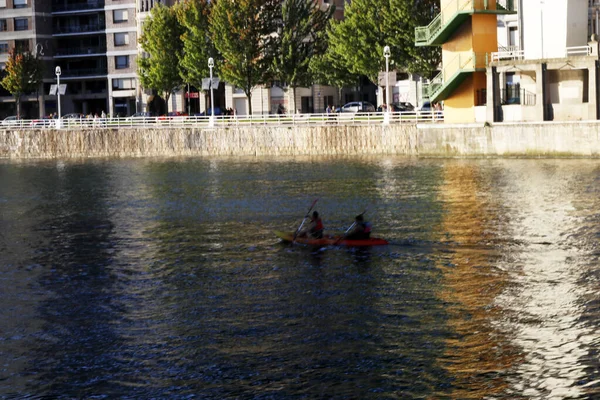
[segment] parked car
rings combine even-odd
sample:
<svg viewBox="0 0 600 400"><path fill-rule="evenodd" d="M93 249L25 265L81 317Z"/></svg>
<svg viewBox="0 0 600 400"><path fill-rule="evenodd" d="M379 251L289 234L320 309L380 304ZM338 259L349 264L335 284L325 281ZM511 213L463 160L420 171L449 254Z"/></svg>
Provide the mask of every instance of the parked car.
<svg viewBox="0 0 600 400"><path fill-rule="evenodd" d="M30 127L50 128L55 126L55 120L48 118L44 117L46 118L36 119L35 119L30 123Z"/></svg>
<svg viewBox="0 0 600 400"><path fill-rule="evenodd" d="M374 105L368 102L364 101L359 101L355 102L351 102L346 104L342 107L341 106L340 112L350 112L354 113L363 112L375 112L376 109Z"/></svg>
<svg viewBox="0 0 600 400"><path fill-rule="evenodd" d="M126 118L126 121L130 122L145 123L151 122L155 122L156 118L151 116L149 112L137 112Z"/></svg>
<svg viewBox="0 0 600 400"><path fill-rule="evenodd" d="M177 111L168 112L168 114L157 117L157 121L162 122L172 121L175 122L181 122L188 118L188 114L183 112Z"/></svg>
<svg viewBox="0 0 600 400"><path fill-rule="evenodd" d="M6 117L2 122L2 126L18 126L22 124L22 120L17 118L17 116L8 116L10 117Z"/></svg>
<svg viewBox="0 0 600 400"><path fill-rule="evenodd" d="M414 111L415 107L409 102L397 102L399 103L395 103L392 105L394 111L397 112Z"/></svg>
<svg viewBox="0 0 600 400"><path fill-rule="evenodd" d="M195 114L195 116L210 116L211 114L211 109L209 108L204 112L198 113L200 114ZM221 115L222 113L221 109L219 107L215 107L214 110L214 115L217 116Z"/></svg>
<svg viewBox="0 0 600 400"><path fill-rule="evenodd" d="M433 110L430 102L429 101L425 101L421 107L420 106L419 111L424 112L429 112Z"/></svg>

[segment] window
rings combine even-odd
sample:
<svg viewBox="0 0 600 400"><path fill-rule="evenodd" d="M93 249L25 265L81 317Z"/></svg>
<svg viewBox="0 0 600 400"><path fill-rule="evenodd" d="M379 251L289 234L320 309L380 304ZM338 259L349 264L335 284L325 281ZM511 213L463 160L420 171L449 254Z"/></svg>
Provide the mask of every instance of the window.
<svg viewBox="0 0 600 400"><path fill-rule="evenodd" d="M23 53L28 52L30 51L29 40L15 40L15 51L18 53Z"/></svg>
<svg viewBox="0 0 600 400"><path fill-rule="evenodd" d="M124 9L120 10L113 10L113 22L115 23L119 23L128 21L128 10Z"/></svg>
<svg viewBox="0 0 600 400"><path fill-rule="evenodd" d="M14 9L15 8L23 8L27 7L27 0L13 0Z"/></svg>
<svg viewBox="0 0 600 400"><path fill-rule="evenodd" d="M0 31L7 31L7 20L5 19L0 19Z"/></svg>
<svg viewBox="0 0 600 400"><path fill-rule="evenodd" d="M129 64L129 56L125 56L116 56L115 59L115 63L116 69L121 69L128 68Z"/></svg>
<svg viewBox="0 0 600 400"><path fill-rule="evenodd" d="M8 48L8 42L0 42L0 54L4 54L8 53L9 49Z"/></svg>
<svg viewBox="0 0 600 400"><path fill-rule="evenodd" d="M15 18L14 21L14 30L17 31L21 31L28 30L28 19L26 18Z"/></svg>
<svg viewBox="0 0 600 400"><path fill-rule="evenodd" d="M114 36L114 45L117 46L124 46L129 44L129 34L127 33L115 33Z"/></svg>
<svg viewBox="0 0 600 400"><path fill-rule="evenodd" d="M113 90L126 90L133 89L134 87L134 79L113 79L112 82Z"/></svg>

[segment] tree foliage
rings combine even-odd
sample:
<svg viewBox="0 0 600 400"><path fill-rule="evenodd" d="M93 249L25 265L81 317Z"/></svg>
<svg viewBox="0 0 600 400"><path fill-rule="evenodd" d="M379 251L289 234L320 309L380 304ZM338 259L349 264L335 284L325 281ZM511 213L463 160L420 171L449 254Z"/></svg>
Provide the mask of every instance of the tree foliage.
<svg viewBox="0 0 600 400"><path fill-rule="evenodd" d="M388 37L387 42L391 49L392 58L401 70L415 72L424 75L429 75L438 68L441 61L441 52L439 47L415 47L415 27L428 25L439 13L439 0L391 0L389 12L384 15L383 26Z"/></svg>
<svg viewBox="0 0 600 400"><path fill-rule="evenodd" d="M215 68L213 68L213 73L217 69L220 63L218 60L218 54L210 37L209 20L211 9L213 3L209 0L186 0L178 4L176 12L178 19L184 30L184 32L181 37L183 44L183 50L180 62L181 69L180 74L184 82L188 82L201 89L202 84L202 79L209 76L208 60L211 56L215 61Z"/></svg>
<svg viewBox="0 0 600 400"><path fill-rule="evenodd" d="M152 89L164 94L167 105L171 93L181 86L183 82L180 73L180 62L183 46L180 36L185 33L176 16L176 8L170 8L158 3L152 10L142 26L142 34L139 40L143 50L148 54L138 58L138 73L142 86Z"/></svg>
<svg viewBox="0 0 600 400"><path fill-rule="evenodd" d="M341 63L350 73L367 76L376 85L379 71L385 70L385 60L383 56L383 48L388 44L391 49L391 65L400 70L427 73L431 72L440 62L440 49L422 48L416 48L414 33L415 27L429 24L436 14L438 9L435 0L353 0L345 9L345 18L340 23L332 25L328 35L331 57L339 58Z"/></svg>
<svg viewBox="0 0 600 400"><path fill-rule="evenodd" d="M386 35L383 29L383 17L389 8L389 0L354 0L345 7L344 19L338 23L332 25L328 33L330 57L339 59L341 64L352 74L363 75L376 84L378 74L385 65L383 58L383 48L386 44Z"/></svg>
<svg viewBox="0 0 600 400"><path fill-rule="evenodd" d="M14 48L9 52L9 57L5 67L4 76L0 83L3 87L15 97L17 109L17 117L20 118L21 110L21 95L33 92L37 90L42 80L43 70L42 61L30 53L18 53Z"/></svg>
<svg viewBox="0 0 600 400"><path fill-rule="evenodd" d="M280 0L218 0L213 7L210 19L212 39L223 60L220 69L220 74L224 80L242 89L248 98L250 115L252 113L251 92L253 88L260 84L266 83L271 80L271 70L275 44L274 35L277 25L277 13Z"/></svg>
<svg viewBox="0 0 600 400"><path fill-rule="evenodd" d="M325 30L335 8L329 6L326 11L320 10L317 0L287 0L281 4L281 15L279 21L278 33L275 42L276 54L274 58L273 71L276 78L282 82L286 82L291 91L291 98L295 99L295 87L306 87L311 85L315 79L310 70L310 63L312 58L322 55L326 48L326 43L319 39L324 39L318 34ZM290 107L296 108L292 101Z"/></svg>
<svg viewBox="0 0 600 400"><path fill-rule="evenodd" d="M336 55L332 48L327 47L323 54L312 58L310 64L310 72L313 76L313 82L331 86L338 88L338 98L341 99L341 92L344 87L352 86L356 86L360 79L360 75L349 71L343 59ZM337 28L334 27L340 22L333 20L330 20L326 31L320 32L318 40L326 45L328 44L328 35Z"/></svg>

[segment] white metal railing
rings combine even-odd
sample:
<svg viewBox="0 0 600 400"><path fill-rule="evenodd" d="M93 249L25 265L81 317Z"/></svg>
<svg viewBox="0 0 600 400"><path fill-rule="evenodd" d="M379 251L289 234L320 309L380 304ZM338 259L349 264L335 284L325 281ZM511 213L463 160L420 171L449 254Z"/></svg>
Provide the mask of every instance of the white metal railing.
<svg viewBox="0 0 600 400"><path fill-rule="evenodd" d="M511 46L509 48L501 47L500 51L491 53L491 61L494 62L509 60L523 60L525 56L524 50L520 50L517 46ZM563 57L576 56L590 56L592 53L592 48L588 45L583 46L565 47Z"/></svg>
<svg viewBox="0 0 600 400"><path fill-rule="evenodd" d="M60 119L60 127L65 129L132 128L195 128L204 129L233 127L240 126L320 126L343 125L380 125L384 123L394 124L436 122L444 119L443 111L405 111L390 113L389 119L385 119L385 113L380 112L368 113L297 114L285 115L276 114L244 116L216 116L212 124L210 116L178 116L148 117ZM58 120L54 119L28 119L0 121L0 130L21 129L56 129Z"/></svg>
<svg viewBox="0 0 600 400"><path fill-rule="evenodd" d="M565 56L587 56L591 55L592 51L592 50L591 46L587 45L586 46L582 46L568 47L565 49Z"/></svg>
<svg viewBox="0 0 600 400"><path fill-rule="evenodd" d="M494 62L505 60L520 60L524 59L524 50L520 50L517 46L511 46L500 51L491 53L491 61Z"/></svg>

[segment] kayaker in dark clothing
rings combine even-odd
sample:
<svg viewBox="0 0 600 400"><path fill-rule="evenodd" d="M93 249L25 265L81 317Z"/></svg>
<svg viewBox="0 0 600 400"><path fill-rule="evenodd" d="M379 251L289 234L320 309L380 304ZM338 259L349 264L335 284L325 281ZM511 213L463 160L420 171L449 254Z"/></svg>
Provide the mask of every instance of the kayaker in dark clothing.
<svg viewBox="0 0 600 400"><path fill-rule="evenodd" d="M301 237L310 237L319 239L323 238L324 225L317 211L313 211L310 222L307 227L300 232L298 236Z"/></svg>
<svg viewBox="0 0 600 400"><path fill-rule="evenodd" d="M362 214L355 216L355 221L352 228L345 236L346 239L355 240L369 239L371 231L371 225L369 222L365 221Z"/></svg>

